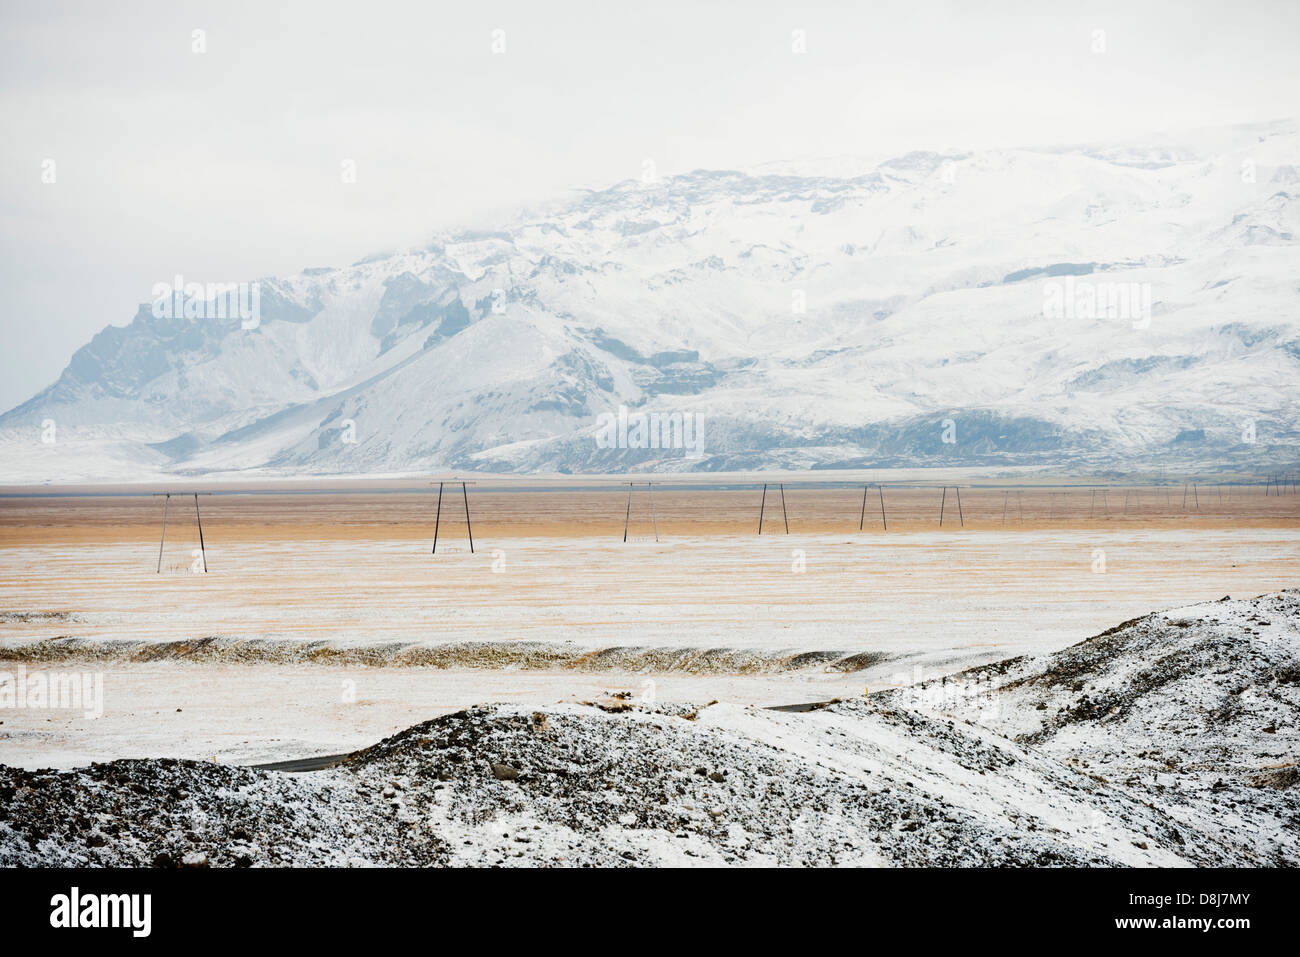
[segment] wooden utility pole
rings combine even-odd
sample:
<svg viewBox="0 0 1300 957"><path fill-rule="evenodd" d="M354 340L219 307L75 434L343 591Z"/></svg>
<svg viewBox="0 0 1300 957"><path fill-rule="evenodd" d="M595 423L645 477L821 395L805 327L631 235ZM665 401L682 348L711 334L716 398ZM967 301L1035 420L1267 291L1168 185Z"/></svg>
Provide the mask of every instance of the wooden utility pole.
<svg viewBox="0 0 1300 957"><path fill-rule="evenodd" d="M634 487L636 483L629 482L629 492L625 517L625 526L623 540L625 544L628 538L630 522L630 509ZM653 498L653 487L651 482L646 483L649 494L650 505L652 516L652 522L654 530L655 541L658 542L657 523L657 518Z"/></svg>
<svg viewBox="0 0 1300 957"><path fill-rule="evenodd" d="M468 537L471 553L475 552L472 537L472 528L468 503L466 483L462 482L462 488L464 503Z"/></svg>
<svg viewBox="0 0 1300 957"><path fill-rule="evenodd" d="M959 486L953 486L959 511L959 518L961 527L964 527L964 517L960 497L960 490ZM944 512L946 503L946 492L948 487L944 485L941 500L941 510L939 524L942 528Z"/></svg>
<svg viewBox="0 0 1300 957"><path fill-rule="evenodd" d="M165 503L161 537L157 568L157 573L161 574L161 565L167 522L167 518L169 506L170 494L165 495Z"/></svg>
<svg viewBox="0 0 1300 957"><path fill-rule="evenodd" d="M439 486L435 524L435 534L431 554L436 554L436 549L440 524L441 503L443 494L443 483L439 481Z"/></svg>
<svg viewBox="0 0 1300 957"><path fill-rule="evenodd" d="M164 512L156 572L160 574L167 527L170 498L174 495L192 495L194 500L203 571L207 574L208 568L206 561L206 549L202 526L200 509L198 499L200 495L211 495L207 492L181 493L165 492L163 493L154 493L154 497L164 497Z"/></svg>
<svg viewBox="0 0 1300 957"><path fill-rule="evenodd" d="M200 543L200 548L204 572L207 573L206 554L200 513L199 510L198 493L194 494L194 502L196 510L196 519Z"/></svg>
<svg viewBox="0 0 1300 957"><path fill-rule="evenodd" d="M439 538L441 506L445 483L441 480L438 484L438 496L435 520L435 532L431 554L435 554ZM474 553L474 545L472 535L472 527L467 494L467 481L461 481L468 540L471 553Z"/></svg>
<svg viewBox="0 0 1300 957"><path fill-rule="evenodd" d="M784 488L783 483L779 483L779 488L784 521L785 533L789 535L788 520L788 516L784 496ZM758 534L761 535L765 510L765 503L767 484L765 483L763 487L763 493L760 508L760 516Z"/></svg>

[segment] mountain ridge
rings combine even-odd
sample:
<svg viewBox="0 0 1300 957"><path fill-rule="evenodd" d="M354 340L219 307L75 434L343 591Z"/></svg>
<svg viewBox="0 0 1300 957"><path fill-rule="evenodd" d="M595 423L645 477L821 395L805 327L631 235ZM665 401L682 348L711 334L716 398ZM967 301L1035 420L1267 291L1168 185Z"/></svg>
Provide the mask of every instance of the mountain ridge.
<svg viewBox="0 0 1300 957"><path fill-rule="evenodd" d="M58 381L0 417L3 481L69 481L84 477L215 473L362 474L432 470L515 472L718 471L955 465L1113 468L1166 464L1259 468L1296 461L1300 424L1293 396L1300 367L1299 134L1295 120L1219 132L1208 145L1134 149L1117 146L906 154L845 174L702 169L649 182L627 180L489 229L438 234L428 246L259 281L259 319L161 317L146 303L126 327L109 326L76 352ZM624 406L636 413L705 416L708 442L704 450L599 447L598 419Z"/></svg>

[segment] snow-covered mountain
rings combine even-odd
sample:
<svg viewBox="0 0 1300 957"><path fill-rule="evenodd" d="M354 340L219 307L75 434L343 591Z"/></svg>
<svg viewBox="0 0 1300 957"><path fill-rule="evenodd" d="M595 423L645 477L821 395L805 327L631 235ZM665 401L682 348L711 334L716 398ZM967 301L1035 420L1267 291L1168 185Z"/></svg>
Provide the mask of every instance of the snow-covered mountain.
<svg viewBox="0 0 1300 957"><path fill-rule="evenodd" d="M1300 373L1300 123L1289 121L1215 132L1175 145L909 154L877 163L828 162L737 171L700 170L651 182L627 181L487 231L439 235L429 247L258 282L259 320L158 317L147 303L126 327L109 326L77 351L58 382L0 418L1 481L57 481L254 470L269 474L386 473L443 470L598 472L964 464L1138 467L1160 464L1261 466L1296 460L1300 426L1295 396ZM636 413L680 414L704 427L699 448L634 448ZM633 438L606 441L621 406L626 407Z"/></svg>

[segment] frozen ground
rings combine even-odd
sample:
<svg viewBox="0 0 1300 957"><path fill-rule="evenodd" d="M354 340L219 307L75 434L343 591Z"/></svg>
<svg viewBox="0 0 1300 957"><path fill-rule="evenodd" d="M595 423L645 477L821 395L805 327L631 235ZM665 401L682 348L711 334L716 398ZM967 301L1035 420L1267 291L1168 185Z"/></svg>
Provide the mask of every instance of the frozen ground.
<svg viewBox="0 0 1300 957"><path fill-rule="evenodd" d="M790 655L912 654L926 667L959 666L1062 647L1123 618L1166 604L1288 587L1300 572L1300 529L1118 529L912 532L888 535L776 535L760 538L699 537L624 545L620 540L548 538L480 541L473 555L457 540L441 542L435 558L424 541L235 542L209 546L209 574L189 574L190 551L178 543L156 575L157 545L97 544L24 545L0 548L0 655L24 653L35 660L75 659L296 662L494 667L530 664L520 642L547 642L535 664L585 670L784 671ZM701 656L668 668L665 649L735 652L713 663Z"/></svg>
<svg viewBox="0 0 1300 957"><path fill-rule="evenodd" d="M1145 616L1054 654L1015 659L924 684L846 700L809 713L774 712L731 705L655 706L615 697L544 707L483 705L418 724L324 771L294 775L191 761L125 760L64 772L0 769L0 864L248 865L309 864L533 864L1264 865L1300 865L1300 735L1300 592L1289 591L1247 600L1210 602Z"/></svg>
<svg viewBox="0 0 1300 957"><path fill-rule="evenodd" d="M104 676L105 715L91 719L75 709L0 710L0 765L68 768L125 757L174 757L234 764L258 764L359 749L428 717L447 714L488 701L538 707L595 698L611 693L651 694L662 703L683 703L717 700L740 705L769 706L855 695L896 678L889 664L853 674L808 671L767 675L616 674L558 671L351 667L312 665L227 664L205 665L171 661L151 664L60 664L38 670L83 673L90 669ZM17 674L17 664L0 661L0 673Z"/></svg>
<svg viewBox="0 0 1300 957"><path fill-rule="evenodd" d="M903 532L882 536L793 535L759 539L687 538L659 544L564 538L486 540L473 556L454 540L433 560L420 541L223 542L213 550L211 574L154 573L154 547L113 543L10 546L0 550L0 669L93 670L105 678L105 714L94 721L67 710L0 712L0 763L68 767L125 756L167 756L249 763L357 748L424 718L490 700L541 706L618 689L642 694L652 681L659 700L765 705L845 697L910 679L1062 647L1126 618L1167 603L1273 590L1296 582L1300 533L1293 529L1147 529ZM1094 571L1098 547L1105 552L1104 573Z"/></svg>
<svg viewBox="0 0 1300 957"><path fill-rule="evenodd" d="M651 682L658 701L769 705L847 697L921 677L928 678L1017 655L1054 651L1156 606L1288 588L1300 574L1300 530L1285 528L1116 529L970 530L749 538L687 537L660 544L569 538L486 539L472 556L455 538L433 558L422 541L223 542L211 549L211 574L155 573L156 543L77 542L0 548L0 670L92 671L104 677L104 717L92 720L70 710L0 710L0 762L28 767L68 767L121 757L170 756L248 764L358 748L426 718L491 700L540 707L620 689L642 695Z"/></svg>

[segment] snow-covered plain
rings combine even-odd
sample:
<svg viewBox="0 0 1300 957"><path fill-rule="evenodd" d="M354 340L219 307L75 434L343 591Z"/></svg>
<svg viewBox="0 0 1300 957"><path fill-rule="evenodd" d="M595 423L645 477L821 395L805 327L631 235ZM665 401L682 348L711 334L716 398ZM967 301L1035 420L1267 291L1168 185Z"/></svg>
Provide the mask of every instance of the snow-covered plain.
<svg viewBox="0 0 1300 957"><path fill-rule="evenodd" d="M846 535L692 536L624 544L617 538L484 538L473 555L454 537L431 558L426 540L275 541L209 538L211 574L191 574L188 531L176 523L161 575L156 574L157 542L72 542L0 547L0 669L93 672L104 676L105 713L95 720L69 710L11 710L0 715L0 763L60 768L119 757L167 756L250 764L361 748L418 720L492 700L535 707L652 686L658 701L776 705L846 697L1021 655L1054 651L1155 606L1288 588L1300 573L1300 533L1292 528L1174 528L1122 526L1113 527L935 530Z"/></svg>
<svg viewBox="0 0 1300 957"><path fill-rule="evenodd" d="M1299 571L1300 530L1285 527L1260 529L1130 528L982 530L748 537L684 536L660 542L557 538L479 539L475 553L450 535L432 560L427 541L208 541L209 574L192 574L191 541L169 542L162 575L156 574L157 544L67 543L0 548L0 639L6 652L23 650L35 660L189 661L565 668L633 672L655 667L697 673L787 671L791 655L816 654L819 667L862 653L911 654L916 664L969 666L960 651L996 658L1058 648L1102 627L1116 614L1130 616L1164 602L1287 587Z"/></svg>
<svg viewBox="0 0 1300 957"><path fill-rule="evenodd" d="M0 768L0 864L82 864L224 866L304 864L507 865L805 864L914 865L1300 865L1300 738L1300 593L1292 591L1235 601L1227 599L1144 616L1055 654L1009 661L926 684L862 696L807 713L784 713L727 705L659 706L620 696L540 708L488 704L425 722L350 756L336 768L298 775L176 760L126 760L63 772Z"/></svg>

